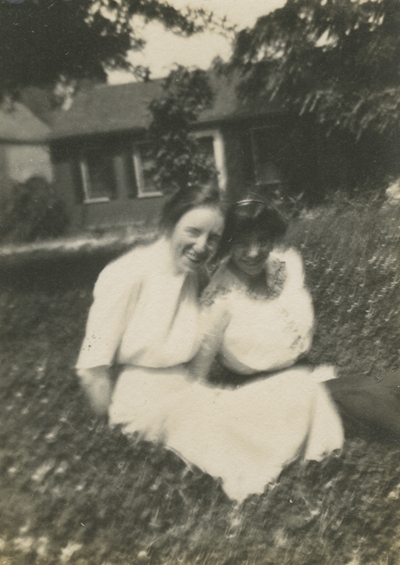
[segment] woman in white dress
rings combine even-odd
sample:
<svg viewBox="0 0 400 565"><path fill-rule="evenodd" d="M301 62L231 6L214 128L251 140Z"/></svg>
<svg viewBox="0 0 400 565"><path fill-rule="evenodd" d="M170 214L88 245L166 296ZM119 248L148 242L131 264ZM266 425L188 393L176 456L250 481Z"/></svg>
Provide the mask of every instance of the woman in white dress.
<svg viewBox="0 0 400 565"><path fill-rule="evenodd" d="M286 464L298 456L318 460L334 450L342 447L344 437L341 419L322 382L336 377L332 366L312 367L295 363L309 350L312 341L314 320L311 298L305 286L301 256L294 249L280 250L275 247L286 231L286 226L278 213L261 201L249 199L235 204L228 212L220 249L223 260L203 296L203 341L201 349L191 364L192 374L199 379L230 387L231 396L222 396L216 401L222 413L220 429L225 430L226 409L230 412L232 420L230 444L241 441L254 450L250 459L243 461L241 478L228 471L224 479L233 493L258 492L266 482L274 481ZM214 422L215 431L219 429L218 424Z"/></svg>
<svg viewBox="0 0 400 565"><path fill-rule="evenodd" d="M268 482L275 479L284 465L303 450L308 458L318 458L341 445L340 425L327 397L322 394L308 374L296 372L296 380L285 374L280 378L264 380L233 391L210 386L202 379L194 380L195 373L189 371L188 364L199 353L195 365L205 367L204 350L200 349L203 338L203 324L198 298L201 270L216 250L224 224L218 192L210 188L178 192L165 206L161 221L161 237L151 245L137 247L105 268L100 275L94 290L94 301L89 314L85 337L76 367L79 377L97 414L108 413L110 425L120 425L125 434L138 433L147 440L162 442L186 461L197 465L212 476L222 478L224 491L232 498L240 501L251 493L262 492ZM271 398L277 399L285 381L290 382L291 393L287 407L282 396L280 413L271 405ZM120 364L122 368L113 391L109 373L110 366L115 363ZM325 434L325 426L330 426L331 434ZM268 322L273 326L277 320L272 319ZM293 419L299 423L294 430ZM290 438L285 437L288 430L292 434ZM287 427L287 417L293 426Z"/></svg>
<svg viewBox="0 0 400 565"><path fill-rule="evenodd" d="M108 412L111 424L123 424L127 431L142 431L155 438L160 435L164 416L161 404L185 382L187 373L185 365L197 353L200 342L198 297L200 292L201 274L207 260L211 258L217 249L224 223L219 191L211 186L200 190L190 189L176 193L165 205L160 223L160 237L151 244L138 246L106 267L100 274L94 289L94 300L89 313L85 336L76 365L77 373L95 412L100 415ZM123 367L113 392L109 368L115 364Z"/></svg>

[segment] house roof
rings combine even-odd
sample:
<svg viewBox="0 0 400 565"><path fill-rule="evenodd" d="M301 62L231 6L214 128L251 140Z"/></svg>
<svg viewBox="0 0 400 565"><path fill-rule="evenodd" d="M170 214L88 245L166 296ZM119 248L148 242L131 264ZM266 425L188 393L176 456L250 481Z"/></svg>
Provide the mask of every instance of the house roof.
<svg viewBox="0 0 400 565"><path fill-rule="evenodd" d="M76 136L99 134L128 131L138 131L146 129L150 125L151 116L148 106L151 100L161 97L162 93L162 80L131 83L122 85L99 85L78 94L69 110L61 112L54 121L52 139L59 139ZM234 84L227 77L211 76L211 83L214 93L214 102L212 108L205 111L199 116L198 123L203 124L217 122L240 117L249 117L276 112L277 108L267 104L246 106L240 103L236 95Z"/></svg>
<svg viewBox="0 0 400 565"><path fill-rule="evenodd" d="M24 105L18 102L6 101L0 107L0 143L16 143L39 144L43 144L48 142L50 135L50 128L38 118Z"/></svg>

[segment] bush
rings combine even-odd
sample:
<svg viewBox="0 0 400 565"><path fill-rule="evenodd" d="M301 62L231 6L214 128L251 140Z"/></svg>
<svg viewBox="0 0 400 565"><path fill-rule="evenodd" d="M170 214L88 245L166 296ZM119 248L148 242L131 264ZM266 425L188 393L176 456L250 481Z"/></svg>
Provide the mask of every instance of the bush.
<svg viewBox="0 0 400 565"><path fill-rule="evenodd" d="M308 285L311 291L317 319L317 329L309 356L314 363L332 363L338 366L340 372L363 372L367 373L398 368L400 329L398 321L400 309L400 234L399 229L400 207L379 206L378 202L366 202L362 200L343 201L335 206L322 207L302 216L291 224L288 236L288 243L300 249L303 255Z"/></svg>
<svg viewBox="0 0 400 565"><path fill-rule="evenodd" d="M0 215L0 242L7 243L15 243L30 242L42 239L58 237L64 234L68 225L68 219L63 201L56 195L51 184L43 177L33 176L24 183L16 183L5 197Z"/></svg>

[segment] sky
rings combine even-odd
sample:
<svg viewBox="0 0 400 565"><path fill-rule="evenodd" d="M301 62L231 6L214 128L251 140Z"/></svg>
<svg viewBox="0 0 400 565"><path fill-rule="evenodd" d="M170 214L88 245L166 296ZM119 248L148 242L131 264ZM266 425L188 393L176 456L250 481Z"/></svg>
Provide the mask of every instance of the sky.
<svg viewBox="0 0 400 565"><path fill-rule="evenodd" d="M145 49L140 53L131 53L130 60L133 64L146 66L150 67L152 79L166 76L174 65L195 66L206 70L217 55L226 61L229 57L231 52L231 44L228 38L218 34L209 32L195 35L190 38L183 38L165 30L161 24L153 22L146 24L138 17L135 22L136 29L140 28L140 33L147 42ZM286 0L169 0L169 3L179 9L183 9L187 6L213 11L215 15L222 18L226 16L230 22L237 25L239 29L253 26L258 17L282 6ZM111 72L108 77L108 83L117 84L132 81L132 74L120 72Z"/></svg>

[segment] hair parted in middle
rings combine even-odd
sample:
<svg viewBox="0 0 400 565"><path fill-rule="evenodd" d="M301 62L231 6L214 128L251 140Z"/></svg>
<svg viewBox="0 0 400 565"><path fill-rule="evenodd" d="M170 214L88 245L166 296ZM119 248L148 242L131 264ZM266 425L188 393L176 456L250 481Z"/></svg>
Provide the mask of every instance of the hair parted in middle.
<svg viewBox="0 0 400 565"><path fill-rule="evenodd" d="M218 254L219 258L226 257L230 252L233 245L240 243L255 242L262 243L271 242L274 244L280 241L284 237L287 230L287 223L276 207L264 201L259 197L253 197L249 197L237 202L229 207L225 217L225 227L222 236Z"/></svg>
<svg viewBox="0 0 400 565"><path fill-rule="evenodd" d="M212 207L220 210L223 216L226 208L224 196L216 185L212 184L208 184L203 186L191 186L181 189L174 193L172 197L168 199L163 208L159 224L159 230L166 235L170 235L181 218L187 213L194 209L204 207Z"/></svg>

